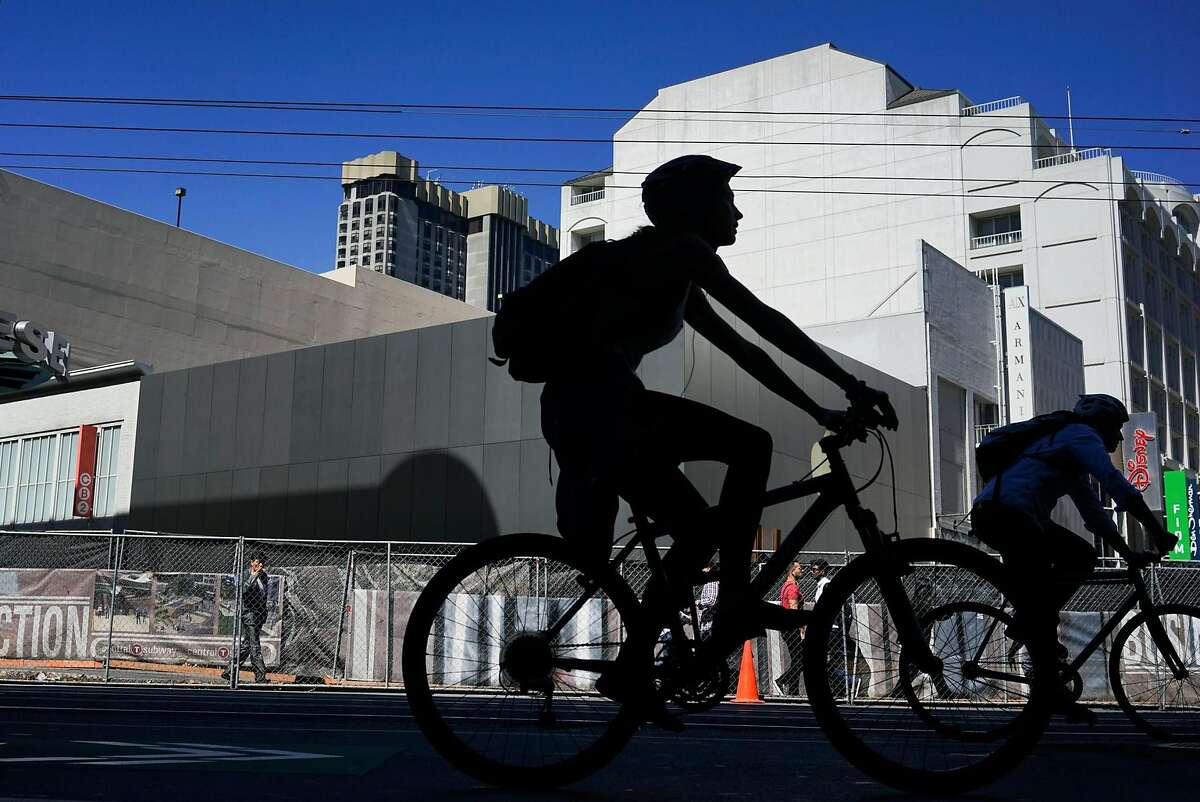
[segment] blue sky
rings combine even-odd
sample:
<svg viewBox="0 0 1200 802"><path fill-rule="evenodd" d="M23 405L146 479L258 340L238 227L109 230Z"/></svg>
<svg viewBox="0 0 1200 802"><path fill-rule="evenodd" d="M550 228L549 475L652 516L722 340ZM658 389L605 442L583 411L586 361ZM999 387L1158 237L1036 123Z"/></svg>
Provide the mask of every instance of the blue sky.
<svg viewBox="0 0 1200 802"><path fill-rule="evenodd" d="M1065 113L1065 85L1071 84L1075 114L1200 117L1195 54L1200 10L1184 0L1142 0L1131 19L1129 3L889 3L731 2L476 3L248 2L65 3L0 0L0 94L175 97L401 103L439 103L641 107L658 88L829 41L850 52L888 63L917 86L960 89L978 103L1020 93L1045 114ZM312 271L331 268L339 188L336 181L21 171L31 176L145 215L174 222L176 185L186 185L185 228ZM601 145L285 138L0 128L0 151L147 155L336 162L390 147L427 164L564 167L568 175L608 166L612 148ZM0 121L440 134L609 137L622 120L438 114L360 115L299 112L108 107L2 102ZM1197 131L1190 136L1128 129L1170 129L1172 124L1078 121L1076 143L1200 146L1200 123L1177 123ZM1200 183L1200 152L1126 152L1133 166ZM532 215L558 224L558 190L551 187L526 187ZM89 161L0 156L0 164L102 164ZM280 167L280 172L336 175L336 168ZM513 174L471 173L490 182L514 181ZM530 179L559 181L561 174Z"/></svg>

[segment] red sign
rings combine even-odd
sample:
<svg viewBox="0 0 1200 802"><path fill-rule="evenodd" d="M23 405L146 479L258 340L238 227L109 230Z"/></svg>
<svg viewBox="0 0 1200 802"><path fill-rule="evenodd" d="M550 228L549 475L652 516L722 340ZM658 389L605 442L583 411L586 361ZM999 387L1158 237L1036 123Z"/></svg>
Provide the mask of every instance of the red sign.
<svg viewBox="0 0 1200 802"><path fill-rule="evenodd" d="M1128 481L1142 493L1149 487L1151 481L1147 455L1147 446L1149 442L1155 440L1155 435L1149 433L1141 428L1135 428L1133 435L1133 458L1128 460L1126 464Z"/></svg>
<svg viewBox="0 0 1200 802"><path fill-rule="evenodd" d="M79 431L79 455L75 480L73 513L74 517L91 518L93 514L95 489L95 478L97 455L97 427L83 424Z"/></svg>

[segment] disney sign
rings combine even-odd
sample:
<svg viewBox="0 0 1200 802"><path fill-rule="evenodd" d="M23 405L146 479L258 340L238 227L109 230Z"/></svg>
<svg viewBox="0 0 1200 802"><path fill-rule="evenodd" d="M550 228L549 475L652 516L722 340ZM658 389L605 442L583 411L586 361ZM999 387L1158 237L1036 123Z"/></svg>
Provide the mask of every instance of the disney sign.
<svg viewBox="0 0 1200 802"><path fill-rule="evenodd" d="M1129 482L1142 492L1150 510L1163 511L1163 499L1161 489L1161 462L1157 437L1157 415L1153 412L1140 412L1132 415L1123 432L1122 459L1125 469L1124 473Z"/></svg>

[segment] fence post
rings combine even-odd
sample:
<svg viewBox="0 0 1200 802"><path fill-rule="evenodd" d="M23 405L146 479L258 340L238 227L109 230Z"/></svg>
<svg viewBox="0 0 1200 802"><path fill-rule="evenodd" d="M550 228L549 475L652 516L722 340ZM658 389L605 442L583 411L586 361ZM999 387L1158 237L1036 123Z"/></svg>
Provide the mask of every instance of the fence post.
<svg viewBox="0 0 1200 802"><path fill-rule="evenodd" d="M123 554L124 542L124 535L116 535L116 549L110 595L109 614L109 627L104 666L104 683L109 682L110 678L111 657L113 637L113 631L115 623L115 603L120 567Z"/></svg>
<svg viewBox="0 0 1200 802"><path fill-rule="evenodd" d="M233 569L235 580L236 603L235 608L235 620L231 653L233 658L229 667L230 673L230 689L237 689L240 675L241 659L241 631L243 583L241 566L244 555L244 537L239 536L234 552L234 564Z"/></svg>
<svg viewBox="0 0 1200 802"><path fill-rule="evenodd" d="M386 644L385 687L390 686L393 655L393 600L392 577L392 545L389 540L386 547L386 578L385 582L386 596Z"/></svg>
<svg viewBox="0 0 1200 802"><path fill-rule="evenodd" d="M349 602L349 597L354 569L354 549L349 549L347 557L343 596L338 618L338 628L335 645L335 651L330 676L336 678L346 616L346 609ZM342 679L346 679L346 670L343 666Z"/></svg>
<svg viewBox="0 0 1200 802"><path fill-rule="evenodd" d="M843 620L843 626L841 632L843 659L843 671L847 705L853 706L851 668L849 650L849 627L855 619L854 603L854 597L852 593L848 600L848 607L844 607L842 612ZM842 569L849 564L848 550L844 550ZM845 612L847 608L850 612L850 617L847 621Z"/></svg>

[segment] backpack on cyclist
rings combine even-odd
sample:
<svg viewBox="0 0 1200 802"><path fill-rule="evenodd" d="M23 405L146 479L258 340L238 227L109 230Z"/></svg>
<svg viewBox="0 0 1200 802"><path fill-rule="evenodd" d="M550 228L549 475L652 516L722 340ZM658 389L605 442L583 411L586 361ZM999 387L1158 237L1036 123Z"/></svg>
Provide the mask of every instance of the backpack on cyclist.
<svg viewBox="0 0 1200 802"><path fill-rule="evenodd" d="M978 471L984 482L991 480L1017 461L1029 447L1045 436L1054 434L1067 425L1085 421L1080 415L1071 411L1056 411L1036 416L1028 420L1012 423L995 429L988 433L978 445L975 451Z"/></svg>
<svg viewBox="0 0 1200 802"><path fill-rule="evenodd" d="M614 243L599 241L591 243L549 268L526 285L505 295L495 319L492 333L493 349L497 358L488 358L492 363L501 366L507 365L510 376L519 381L537 383L544 382L569 365L591 341L594 328L589 310L597 303L594 293L596 273L603 267Z"/></svg>

